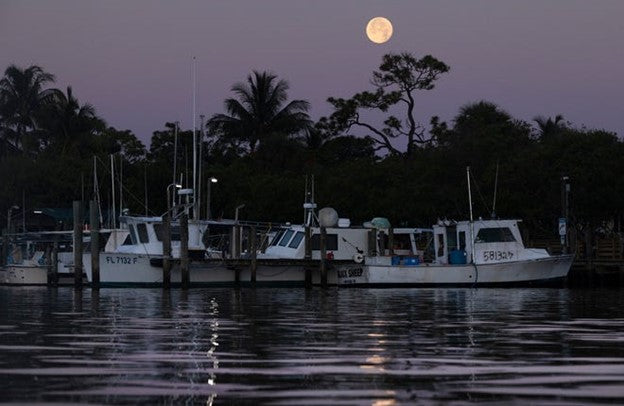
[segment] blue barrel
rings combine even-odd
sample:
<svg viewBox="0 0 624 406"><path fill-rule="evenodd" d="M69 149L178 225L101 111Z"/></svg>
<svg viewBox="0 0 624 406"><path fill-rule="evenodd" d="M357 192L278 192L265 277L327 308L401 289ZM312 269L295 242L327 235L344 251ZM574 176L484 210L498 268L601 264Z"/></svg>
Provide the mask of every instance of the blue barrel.
<svg viewBox="0 0 624 406"><path fill-rule="evenodd" d="M394 266L396 266L400 264L400 256L392 256L391 260L391 264Z"/></svg>
<svg viewBox="0 0 624 406"><path fill-rule="evenodd" d="M465 251L463 250L452 250L450 253L450 263L453 264L466 264L467 262L467 255Z"/></svg>
<svg viewBox="0 0 624 406"><path fill-rule="evenodd" d="M409 257L405 257L404 261L404 265L413 266L419 265L419 258L417 257L407 256Z"/></svg>

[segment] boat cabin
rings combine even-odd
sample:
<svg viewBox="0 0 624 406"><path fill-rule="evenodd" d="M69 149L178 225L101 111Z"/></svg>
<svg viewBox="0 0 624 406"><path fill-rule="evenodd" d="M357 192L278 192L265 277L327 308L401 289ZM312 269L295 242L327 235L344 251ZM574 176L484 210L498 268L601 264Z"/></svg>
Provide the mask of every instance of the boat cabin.
<svg viewBox="0 0 624 406"><path fill-rule="evenodd" d="M482 264L515 261L543 257L547 253L543 250L529 250L525 249L518 226L519 220L502 220L493 219L489 220L478 220L473 222L475 264ZM472 254L473 250L471 239L471 223L467 221L455 222L442 221L433 227L434 237L435 263L442 264L464 264L473 262Z"/></svg>

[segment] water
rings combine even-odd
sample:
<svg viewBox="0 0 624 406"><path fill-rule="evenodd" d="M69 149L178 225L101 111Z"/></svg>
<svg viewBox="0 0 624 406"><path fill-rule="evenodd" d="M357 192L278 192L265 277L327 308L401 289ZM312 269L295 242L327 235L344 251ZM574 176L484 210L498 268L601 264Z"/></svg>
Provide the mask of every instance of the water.
<svg viewBox="0 0 624 406"><path fill-rule="evenodd" d="M1 287L0 292L0 400L6 402L52 403L267 404L281 405L348 404L389 405L397 404L490 402L495 403L581 404L624 402L624 296L620 290L516 289L313 289L199 289L165 292L159 289L103 289L98 294L87 290Z"/></svg>

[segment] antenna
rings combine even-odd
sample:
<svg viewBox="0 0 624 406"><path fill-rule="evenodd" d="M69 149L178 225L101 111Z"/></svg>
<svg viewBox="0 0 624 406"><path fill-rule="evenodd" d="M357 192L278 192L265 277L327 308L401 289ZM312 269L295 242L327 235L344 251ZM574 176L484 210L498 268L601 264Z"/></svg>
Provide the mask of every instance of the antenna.
<svg viewBox="0 0 624 406"><path fill-rule="evenodd" d="M499 160L497 160L496 168L495 181L494 189L493 204L491 216L493 220L496 218L496 205L497 191L497 187L499 171Z"/></svg>
<svg viewBox="0 0 624 406"><path fill-rule="evenodd" d="M472 262L475 263L475 249L474 245L475 241L474 234L473 211L472 202L471 190L470 167L468 166L466 170L467 172L468 195L469 199L470 221L470 226L471 248L471 252Z"/></svg>

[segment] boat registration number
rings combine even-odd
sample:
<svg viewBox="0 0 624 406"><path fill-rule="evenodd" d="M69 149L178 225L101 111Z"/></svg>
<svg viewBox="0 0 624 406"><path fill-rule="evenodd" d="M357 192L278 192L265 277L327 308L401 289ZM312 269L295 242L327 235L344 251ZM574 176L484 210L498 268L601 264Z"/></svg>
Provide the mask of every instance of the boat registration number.
<svg viewBox="0 0 624 406"><path fill-rule="evenodd" d="M514 253L510 251L484 251L483 254L483 258L484 262L495 261L499 261L510 260L514 257Z"/></svg>
<svg viewBox="0 0 624 406"><path fill-rule="evenodd" d="M105 260L107 264L125 264L130 265L135 264L137 263L137 259L135 256L134 258L115 256L107 256L106 255Z"/></svg>

